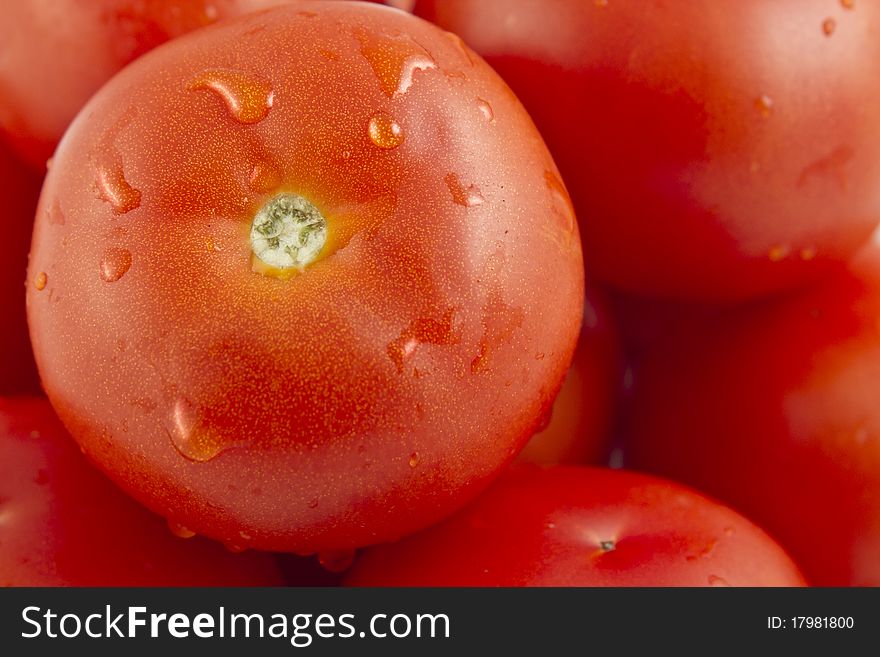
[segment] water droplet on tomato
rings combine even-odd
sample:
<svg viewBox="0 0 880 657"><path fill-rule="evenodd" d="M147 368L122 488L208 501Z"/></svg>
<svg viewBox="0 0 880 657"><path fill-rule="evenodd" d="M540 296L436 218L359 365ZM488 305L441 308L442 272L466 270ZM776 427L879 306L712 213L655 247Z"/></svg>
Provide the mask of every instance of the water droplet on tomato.
<svg viewBox="0 0 880 657"><path fill-rule="evenodd" d="M568 233L573 233L576 226L576 217L574 208L570 197L564 184L559 176L554 172L550 170L545 170L544 175L545 183L550 190L554 197L555 201L553 208L554 213L560 218L564 230Z"/></svg>
<svg viewBox="0 0 880 657"><path fill-rule="evenodd" d="M713 587L729 587L731 586L728 581L721 577L716 575L709 575L708 580L708 584Z"/></svg>
<svg viewBox="0 0 880 657"><path fill-rule="evenodd" d="M275 100L271 84L266 80L251 74L229 69L210 69L202 72L191 81L189 87L192 90L208 89L221 97L229 112L237 121L247 124L257 123L266 117Z"/></svg>
<svg viewBox="0 0 880 657"><path fill-rule="evenodd" d="M483 204L485 200L480 191L475 185L470 185L465 188L455 173L448 173L444 179L455 203L467 207L474 207Z"/></svg>
<svg viewBox="0 0 880 657"><path fill-rule="evenodd" d="M48 275L44 272L39 272L34 279L34 286L37 291L42 291L46 288L48 281Z"/></svg>
<svg viewBox="0 0 880 657"><path fill-rule="evenodd" d="M843 8L848 9L853 9L855 5L855 0L841 0L841 4Z"/></svg>
<svg viewBox="0 0 880 657"><path fill-rule="evenodd" d="M310 509L314 509L318 507L319 505L319 500L316 498L309 501L308 506Z"/></svg>
<svg viewBox="0 0 880 657"><path fill-rule="evenodd" d="M372 69L384 93L389 97L406 94L412 85L416 72L436 69L437 65L431 56L422 47L406 36L393 37L375 34L365 29L357 29L355 35L361 45L361 53Z"/></svg>
<svg viewBox="0 0 880 657"><path fill-rule="evenodd" d="M234 541L224 542L224 547L230 552L234 554L239 554L248 549L244 546Z"/></svg>
<svg viewBox="0 0 880 657"><path fill-rule="evenodd" d="M836 21L832 18L826 18L822 24L822 29L823 33L827 36L832 36L836 28Z"/></svg>
<svg viewBox="0 0 880 657"><path fill-rule="evenodd" d="M416 468L420 462L420 458L417 452L413 452L410 456L408 461L410 468Z"/></svg>
<svg viewBox="0 0 880 657"><path fill-rule="evenodd" d="M477 101L477 106L480 112L486 121L490 122L494 122L495 118L494 111L490 103L484 99L478 98Z"/></svg>
<svg viewBox="0 0 880 657"><path fill-rule="evenodd" d="M608 6L608 0L594 0L594 3L596 7L600 8L604 8Z"/></svg>
<svg viewBox="0 0 880 657"><path fill-rule="evenodd" d="M422 343L436 345L447 345L456 343L459 338L459 333L454 326L455 308L449 308L441 319L427 318L420 318L411 322L407 328L403 330L399 336L387 346L387 354L397 367L398 373L403 373L405 363Z"/></svg>
<svg viewBox="0 0 880 657"><path fill-rule="evenodd" d="M805 261L809 261L814 259L817 254L817 249L811 246L801 249L799 254L801 259Z"/></svg>
<svg viewBox="0 0 880 657"><path fill-rule="evenodd" d="M768 258L773 262L779 262L785 259L789 255L791 250L789 246L785 245L776 245L771 248L768 252Z"/></svg>
<svg viewBox="0 0 880 657"><path fill-rule="evenodd" d="M173 446L179 454L188 460L201 463L210 461L235 444L224 439L219 433L204 426L197 408L189 401L181 398L175 401L167 430Z"/></svg>
<svg viewBox="0 0 880 657"><path fill-rule="evenodd" d="M446 31L444 35L454 46L459 53L469 66L473 66L474 61L469 50L461 37L454 33Z"/></svg>
<svg viewBox="0 0 880 657"><path fill-rule="evenodd" d="M106 250L100 262L100 275L102 280L109 283L119 281L129 270L132 263L132 255L127 249L114 247Z"/></svg>
<svg viewBox="0 0 880 657"><path fill-rule="evenodd" d="M340 550L338 551L324 551L318 553L318 562L325 570L335 573L341 573L348 569L353 563L355 556L355 550Z"/></svg>
<svg viewBox="0 0 880 657"><path fill-rule="evenodd" d="M169 519L167 522L169 529L173 535L183 539L188 539L196 536L196 533L192 531L183 525Z"/></svg>
<svg viewBox="0 0 880 657"><path fill-rule="evenodd" d="M773 101L768 95L762 95L755 99L754 103L755 107L761 114L765 118L769 117L773 109Z"/></svg>
<svg viewBox="0 0 880 657"><path fill-rule="evenodd" d="M281 173L275 165L267 161L261 161L253 164L249 175L248 183L250 188L254 191L260 193L268 193L277 189L281 182Z"/></svg>
<svg viewBox="0 0 880 657"><path fill-rule="evenodd" d="M117 155L99 165L97 172L97 184L100 197L111 205L114 213L118 215L123 215L139 207L141 202L141 195L140 191L131 186L125 178L121 158Z"/></svg>
<svg viewBox="0 0 880 657"><path fill-rule="evenodd" d="M206 18L210 21L216 21L219 15L218 9L213 5L206 5L204 8L204 13Z"/></svg>
<svg viewBox="0 0 880 657"><path fill-rule="evenodd" d="M724 535L730 537L728 536L732 536L735 533L733 528L731 527L725 527L723 530Z"/></svg>
<svg viewBox="0 0 880 657"><path fill-rule="evenodd" d="M368 134L373 144L382 149L393 149L401 145L404 140L404 134L400 125L392 118L388 115L382 112L378 112L371 117L368 126Z"/></svg>

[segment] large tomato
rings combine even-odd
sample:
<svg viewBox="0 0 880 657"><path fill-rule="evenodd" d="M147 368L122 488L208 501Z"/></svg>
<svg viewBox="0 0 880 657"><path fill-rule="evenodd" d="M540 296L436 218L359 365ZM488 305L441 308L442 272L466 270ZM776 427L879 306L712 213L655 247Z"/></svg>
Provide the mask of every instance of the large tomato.
<svg viewBox="0 0 880 657"><path fill-rule="evenodd" d="M740 310L711 322L699 322L657 347L646 360L637 380L628 457L629 464L682 480L724 500L759 522L788 548L812 582L821 585L880 585L880 388L880 244L871 245L849 271L797 296Z"/></svg>
<svg viewBox="0 0 880 657"><path fill-rule="evenodd" d="M172 38L222 19L280 3L284 0L16 0L0 3L0 124L8 140L20 153L41 170L74 116L96 90L114 74L139 56Z"/></svg>
<svg viewBox="0 0 880 657"><path fill-rule="evenodd" d="M364 586L798 586L805 583L797 568L776 543L749 521L729 509L671 482L624 471L560 466L548 469L526 466L509 471L478 500L448 520L394 544L366 549L346 578L346 584Z"/></svg>
<svg viewBox="0 0 880 657"><path fill-rule="evenodd" d="M641 293L712 300L741 298L780 289L816 276L833 262L846 259L868 236L880 218L880 72L880 2L717 0L709 2L642 0L418 0L416 12L459 34L506 79L531 113L556 158L577 207L587 264L610 283Z"/></svg>
<svg viewBox="0 0 880 657"><path fill-rule="evenodd" d="M575 217L553 162L526 112L496 74L456 38L407 14L375 4L309 2L280 7L193 32L141 58L107 84L82 111L60 145L41 197L29 271L29 316L42 382L59 415L92 459L147 506L194 531L244 546L303 552L343 550L403 535L447 515L487 484L523 445L553 401L572 356L583 309L583 270Z"/></svg>
<svg viewBox="0 0 880 657"><path fill-rule="evenodd" d="M0 399L0 586L260 586L280 584L281 577L272 556L252 554L234 555L220 545L202 538L186 540L173 535L166 523L136 504L87 463L44 399Z"/></svg>
<svg viewBox="0 0 880 657"><path fill-rule="evenodd" d="M39 391L39 384L28 335L25 308L25 283L28 251L41 180L16 159L4 144L0 142L0 192L3 200L2 223L2 237L0 241L0 306L3 310L3 317L0 323L0 395Z"/></svg>

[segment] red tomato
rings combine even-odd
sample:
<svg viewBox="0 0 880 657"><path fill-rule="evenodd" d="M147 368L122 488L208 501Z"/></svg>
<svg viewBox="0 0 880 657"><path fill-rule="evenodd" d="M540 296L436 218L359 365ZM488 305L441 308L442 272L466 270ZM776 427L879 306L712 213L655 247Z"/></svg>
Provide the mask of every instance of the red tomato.
<svg viewBox="0 0 880 657"><path fill-rule="evenodd" d="M34 393L39 391L39 382L30 345L26 320L24 283L26 277L27 257L33 225L33 219L40 187L40 178L28 171L0 142L0 191L3 201L3 236L0 242L0 306L3 310L3 317L0 323L0 395L20 393Z"/></svg>
<svg viewBox="0 0 880 657"><path fill-rule="evenodd" d="M3 45L3 55L0 59L0 125L15 148L41 171L73 117L98 88L128 63L168 40L221 19L278 4L284 0L81 0L18 0L0 4L0 41Z"/></svg>
<svg viewBox="0 0 880 657"><path fill-rule="evenodd" d="M509 471L477 501L443 523L393 544L366 550L344 580L350 586L799 586L804 583L799 571L779 546L749 521L734 512L676 484L631 472L562 466L544 470L533 466Z"/></svg>
<svg viewBox="0 0 880 657"><path fill-rule="evenodd" d="M682 480L724 500L762 525L789 549L810 580L819 585L880 585L880 398L876 382L880 379L880 245L872 245L851 268L822 286L790 298L743 309L712 324L700 323L661 345L647 359L637 379L628 456L629 464Z"/></svg>
<svg viewBox="0 0 880 657"><path fill-rule="evenodd" d="M141 58L106 85L78 117L60 146L42 194L29 271L29 317L43 383L56 410L90 457L146 506L198 532L241 545L294 552L337 551L395 538L436 521L474 497L522 447L558 391L574 350L583 306L583 269L575 218L554 164L528 116L501 80L455 38L405 13L368 3L296 3L199 30Z"/></svg>
<svg viewBox="0 0 880 657"><path fill-rule="evenodd" d="M702 2L547 0L419 0L415 12L460 35L500 73L524 102L551 148L576 203L587 264L601 277L622 288L647 294L711 300L744 298L781 289L817 276L833 262L847 259L868 237L880 218L880 80L880 2L729 0Z"/></svg>
<svg viewBox="0 0 880 657"><path fill-rule="evenodd" d="M552 413L545 428L532 437L518 457L518 461L548 465L565 463L572 464L602 463L607 460L621 382L622 362L617 334L603 297L596 289L589 289L585 300L584 321L572 364L552 408Z"/></svg>
<svg viewBox="0 0 880 657"><path fill-rule="evenodd" d="M0 586L263 586L280 584L281 579L273 558L268 555L234 555L220 545L202 538L181 539L173 535L165 522L133 502L87 463L44 399L0 399Z"/></svg>

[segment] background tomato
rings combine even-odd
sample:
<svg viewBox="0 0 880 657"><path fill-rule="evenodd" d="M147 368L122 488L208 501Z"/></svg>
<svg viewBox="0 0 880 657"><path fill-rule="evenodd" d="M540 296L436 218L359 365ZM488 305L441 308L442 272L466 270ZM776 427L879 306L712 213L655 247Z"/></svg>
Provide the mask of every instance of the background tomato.
<svg viewBox="0 0 880 657"><path fill-rule="evenodd" d="M62 419L92 459L148 507L195 531L238 545L298 552L337 551L398 537L446 516L485 486L525 443L552 402L571 360L583 311L583 269L574 216L558 172L528 116L501 80L455 38L409 15L367 3L296 3L196 31L142 57L104 86L71 126L57 153L42 194L29 271L29 317L44 387ZM282 257L303 254L324 232L327 238L311 265L282 271L260 260L251 243ZM283 228L303 239L282 253ZM254 217L269 203L278 212L265 222ZM308 199L324 216L325 225L298 199Z"/></svg>
<svg viewBox="0 0 880 657"><path fill-rule="evenodd" d="M546 0L418 0L415 12L460 35L506 79L531 113L551 149L575 200L588 267L612 284L642 294L710 300L739 299L784 288L819 275L833 262L845 259L868 238L880 215L880 61L880 5L874 2L729 0L701 2Z"/></svg>
<svg viewBox="0 0 880 657"><path fill-rule="evenodd" d="M754 305L713 320L696 323L660 345L646 359L637 380L627 457L628 464L682 480L724 500L761 524L789 549L811 581L819 585L880 585L880 398L876 383L880 375L880 245L871 245L851 268L820 287L786 299Z"/></svg>
<svg viewBox="0 0 880 657"><path fill-rule="evenodd" d="M604 297L597 289L588 289L584 309L584 320L572 364L552 408L546 427L532 437L518 457L518 461L548 465L566 463L571 464L604 463L610 450L623 371L623 362L615 325L608 311Z"/></svg>
<svg viewBox="0 0 880 657"><path fill-rule="evenodd" d="M3 310L3 318L0 324L0 395L19 393L34 393L39 391L39 382L29 341L25 309L25 287L27 257L35 212L41 181L37 176L29 171L0 142L0 190L3 200L3 236L0 240L0 306Z"/></svg>
<svg viewBox="0 0 880 657"><path fill-rule="evenodd" d="M350 585L369 586L799 586L804 582L796 566L766 534L738 514L678 485L655 478L624 471L563 466L547 469L524 467L511 470L474 503L443 523L391 545L366 550L344 580Z"/></svg>
<svg viewBox="0 0 880 657"><path fill-rule="evenodd" d="M166 41L219 20L281 3L286 0L51 0L17 0L0 4L0 42L3 46L0 62L0 124L9 143L41 172L71 120L95 91L128 63Z"/></svg>
<svg viewBox="0 0 880 657"><path fill-rule="evenodd" d="M86 462L44 399L0 399L0 586L268 586L282 582L273 558L268 555L233 555L219 544L200 538L183 539L173 536L166 523L129 499Z"/></svg>

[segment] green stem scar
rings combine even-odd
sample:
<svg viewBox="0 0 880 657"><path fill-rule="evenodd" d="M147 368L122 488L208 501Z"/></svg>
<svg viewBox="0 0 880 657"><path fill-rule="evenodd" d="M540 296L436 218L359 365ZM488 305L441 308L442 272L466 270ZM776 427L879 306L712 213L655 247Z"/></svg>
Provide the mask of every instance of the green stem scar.
<svg viewBox="0 0 880 657"><path fill-rule="evenodd" d="M315 206L303 197L290 193L284 193L276 196L266 203L256 215L251 226L250 238L253 254L262 262L271 267L278 269L296 269L301 271L315 260L327 241L327 221Z"/></svg>

